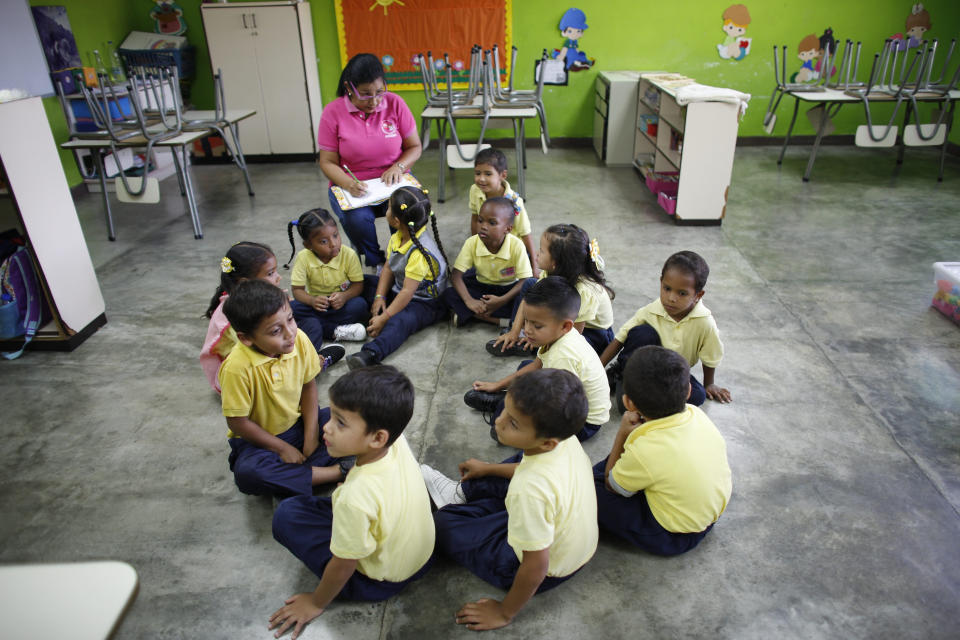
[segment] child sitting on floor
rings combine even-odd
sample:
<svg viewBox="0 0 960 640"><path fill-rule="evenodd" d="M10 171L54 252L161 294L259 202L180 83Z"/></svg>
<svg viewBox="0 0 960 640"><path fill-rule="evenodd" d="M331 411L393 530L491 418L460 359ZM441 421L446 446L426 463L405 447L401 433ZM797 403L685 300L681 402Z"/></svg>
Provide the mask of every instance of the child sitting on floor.
<svg viewBox="0 0 960 640"><path fill-rule="evenodd" d="M319 440L317 393L314 379L321 371L320 358L305 334L298 330L285 293L271 284L258 280L248 280L238 284L224 305L224 313L236 332L239 341L220 368L219 381L222 391L222 409L229 428L228 435L231 451L229 463L239 489L247 494L311 495L313 486L339 480L342 476L341 461L330 456ZM337 346L341 358L344 348Z"/></svg>
<svg viewBox="0 0 960 640"><path fill-rule="evenodd" d="M554 368L569 371L579 378L585 390L589 407L586 422L576 434L581 442L595 434L608 420L611 405L607 377L596 353L583 336L573 328L580 304L580 295L565 279L555 276L550 276L535 283L524 297L524 331L529 342L539 348L535 360L522 362L516 372L496 382L473 382L473 389L465 393L464 400L469 407L494 415L488 422L492 424L503 409L504 397L503 391L517 378L540 368Z"/></svg>
<svg viewBox="0 0 960 640"><path fill-rule="evenodd" d="M510 233L515 219L514 203L503 197L491 197L484 202L476 219L478 223L477 233L466 240L454 264L451 276L451 287L444 292L443 298L453 311L454 326L465 326L473 317L498 325L500 318L513 318L520 300L519 294L526 281L533 282L530 261L522 242Z"/></svg>
<svg viewBox="0 0 960 640"><path fill-rule="evenodd" d="M469 205L471 212L470 235L477 235L479 228L478 216L482 205L486 199L494 197L505 197L513 201L516 212L512 233L522 241L531 264L534 278L538 276L539 271L535 263L536 252L533 244L530 221L522 198L512 189L507 181L507 160L502 151L491 147L480 151L475 157L475 181L469 192Z"/></svg>
<svg viewBox="0 0 960 640"><path fill-rule="evenodd" d="M580 309L574 325L599 355L613 339L612 325L613 315L611 300L616 295L606 283L603 271L604 264L596 238L591 242L586 232L578 226L571 224L551 225L542 235L537 258L541 279L549 275L562 277L577 289L581 299ZM496 356L527 355L529 351L526 339L521 336L523 321L523 304L521 301L511 330L487 344L487 351ZM535 282L526 281L521 296Z"/></svg>
<svg viewBox="0 0 960 640"><path fill-rule="evenodd" d="M497 465L470 459L460 464L461 484L425 465L420 466L430 495L440 509L435 515L438 550L493 585L509 590L502 601L485 598L462 606L456 615L456 622L476 631L502 627L508 624L533 595L555 587L576 573L593 555L597 547L596 497L591 481L589 460L574 435L581 427L587 415L587 399L579 380L568 371L545 369L515 379L507 394L505 410L496 421L496 433L503 444L519 448L523 451Z"/></svg>
<svg viewBox="0 0 960 640"><path fill-rule="evenodd" d="M221 364L237 343L236 334L223 312L224 302L237 284L248 279L262 280L278 287L281 279L277 269L277 260L271 249L266 245L254 242L239 242L230 248L220 262L220 284L212 298L205 315L209 320L207 334L199 357L202 368L214 390L220 393L220 388L217 376Z"/></svg>
<svg viewBox="0 0 960 640"><path fill-rule="evenodd" d="M447 308L439 297L447 286L447 261L438 235L436 219L425 191L412 187L400 187L390 197L386 216L389 224L396 231L389 240L387 262L380 274L375 297L370 309L372 316L366 331L374 339L346 359L351 369L380 363L385 357L400 347L411 334L446 317ZM433 235L426 233L428 222L432 227Z"/></svg>
<svg viewBox="0 0 960 640"><path fill-rule="evenodd" d="M605 367L619 352L618 362L609 369L617 388L616 396L620 398L619 384L620 374L631 353L642 345L660 345L680 353L692 368L698 361L703 361L703 384L691 375L690 380L692 391L688 402L698 407L708 398L721 402L731 402L730 391L714 383L715 370L723 356L723 347L715 320L701 301L710 269L702 257L691 251L680 251L670 256L663 266L660 281L660 297L637 311L634 316L617 331L614 339L600 356Z"/></svg>
<svg viewBox="0 0 960 640"><path fill-rule="evenodd" d="M623 372L625 396L623 401L627 409L609 456L594 466L599 524L604 529L651 553L662 555L676 555L694 548L704 537L726 508L732 489L724 439L713 423L699 408L685 404L691 389L688 363L679 353L657 346L646 346L635 350Z"/></svg>
<svg viewBox="0 0 960 640"><path fill-rule="evenodd" d="M304 247L296 256L291 275L292 309L299 328L305 332L319 353L324 339L362 341L367 337L363 323L367 320L369 302L363 298L365 280L357 253L352 247L342 245L336 221L327 210L318 208L305 212L296 220L288 223L287 228L291 246L291 260L295 251L293 228L297 229ZM370 291L375 286L371 277Z"/></svg>
<svg viewBox="0 0 960 640"><path fill-rule="evenodd" d="M277 638L292 626L295 639L304 625L321 614L334 598L375 601L387 599L427 572L432 561L435 537L430 501L416 461L402 433L414 412L414 388L409 379L391 365L354 370L338 379L329 390L331 419L323 426L324 441L333 456L356 456L356 464L331 497L296 496L283 501L274 513L273 535L321 579L314 592L294 595L270 617L270 628L278 627Z"/></svg>

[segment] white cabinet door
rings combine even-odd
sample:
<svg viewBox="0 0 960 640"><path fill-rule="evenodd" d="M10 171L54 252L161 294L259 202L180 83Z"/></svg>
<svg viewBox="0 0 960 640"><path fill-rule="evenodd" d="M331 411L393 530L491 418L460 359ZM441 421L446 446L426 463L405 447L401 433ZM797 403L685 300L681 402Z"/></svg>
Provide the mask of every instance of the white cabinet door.
<svg viewBox="0 0 960 640"><path fill-rule="evenodd" d="M256 115L239 123L243 153L253 155L271 153L271 149L267 123L268 113L263 104L263 95L257 61L257 53L251 11L242 7L228 7L203 11L204 26L213 69L221 68L226 104L231 109L256 109Z"/></svg>
<svg viewBox="0 0 960 640"><path fill-rule="evenodd" d="M265 113L268 113L267 128L271 148L274 153L313 153L313 133L312 129L307 96L303 55L296 6L281 6L265 7L261 6L250 10L253 15L257 64Z"/></svg>

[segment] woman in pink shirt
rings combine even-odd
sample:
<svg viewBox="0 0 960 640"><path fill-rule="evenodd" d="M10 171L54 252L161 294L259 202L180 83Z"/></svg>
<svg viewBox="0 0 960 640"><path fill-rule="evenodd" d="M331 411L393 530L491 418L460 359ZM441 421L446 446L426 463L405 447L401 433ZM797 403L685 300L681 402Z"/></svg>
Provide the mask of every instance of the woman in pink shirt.
<svg viewBox="0 0 960 640"><path fill-rule="evenodd" d="M337 91L338 98L326 106L322 114L318 133L319 163L331 186L338 186L357 196L363 195L364 187L358 180L381 178L387 185L396 183L421 155L421 145L413 115L401 97L387 91L382 64L373 54L362 53L351 58L342 72ZM329 191L329 201L347 235L368 267L385 263L385 256L377 240L375 218L385 216L387 203L343 211L339 206L333 193ZM357 177L357 181L344 169L345 165Z"/></svg>

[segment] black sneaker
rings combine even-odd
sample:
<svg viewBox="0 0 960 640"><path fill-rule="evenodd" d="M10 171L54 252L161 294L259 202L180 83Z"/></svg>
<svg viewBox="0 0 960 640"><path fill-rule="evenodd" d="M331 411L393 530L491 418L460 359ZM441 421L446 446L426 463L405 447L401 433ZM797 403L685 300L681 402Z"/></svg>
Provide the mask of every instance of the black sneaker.
<svg viewBox="0 0 960 640"><path fill-rule="evenodd" d="M616 383L613 388L615 397L616 405L621 414L626 413L626 408L623 401L623 382L622 377L618 377Z"/></svg>
<svg viewBox="0 0 960 640"><path fill-rule="evenodd" d="M498 358L505 358L508 356L532 356L534 353L533 349L529 349L518 344L516 344L509 348L501 351L499 346L496 340L492 340L487 343L487 353Z"/></svg>
<svg viewBox="0 0 960 640"><path fill-rule="evenodd" d="M503 396L505 392L497 392L493 393L489 392L474 390L469 390L464 396L464 400L465 404L473 409L486 413L492 413L495 411L499 401Z"/></svg>
<svg viewBox="0 0 960 640"><path fill-rule="evenodd" d="M374 353L368 350L361 349L361 350L347 357L346 361L350 370L353 370L378 364Z"/></svg>
<svg viewBox="0 0 960 640"><path fill-rule="evenodd" d="M321 362L322 370L326 370L345 356L345 348L338 344L331 344L324 347L318 352Z"/></svg>

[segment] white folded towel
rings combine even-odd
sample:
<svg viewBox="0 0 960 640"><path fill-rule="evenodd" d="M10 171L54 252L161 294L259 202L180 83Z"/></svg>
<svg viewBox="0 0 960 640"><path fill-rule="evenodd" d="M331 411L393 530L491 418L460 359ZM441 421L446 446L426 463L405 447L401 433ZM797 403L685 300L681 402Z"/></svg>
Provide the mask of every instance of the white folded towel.
<svg viewBox="0 0 960 640"><path fill-rule="evenodd" d="M706 102L713 101L730 103L739 105L738 116L741 120L746 111L751 95L733 89L716 87L694 83L679 87L676 91L676 101L681 106L694 102Z"/></svg>

